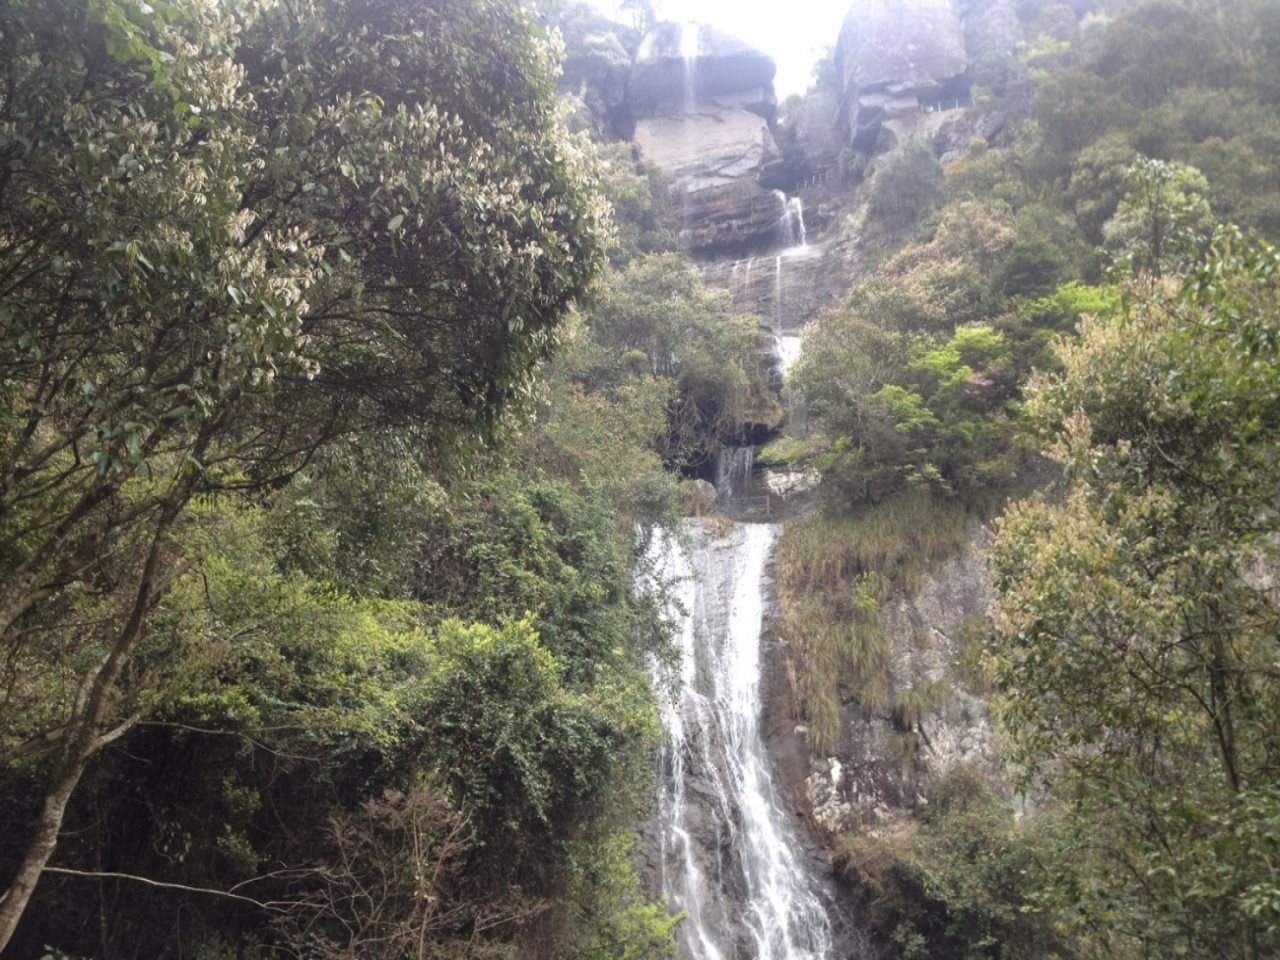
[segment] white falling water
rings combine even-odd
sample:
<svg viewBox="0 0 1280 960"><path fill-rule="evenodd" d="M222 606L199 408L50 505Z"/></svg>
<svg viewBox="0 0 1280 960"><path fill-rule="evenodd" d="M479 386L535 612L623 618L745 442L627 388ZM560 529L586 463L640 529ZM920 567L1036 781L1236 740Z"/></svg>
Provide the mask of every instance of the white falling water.
<svg viewBox="0 0 1280 960"><path fill-rule="evenodd" d="M767 588L767 562L780 528L773 524L733 524L723 534L697 520L687 522L687 549L668 536L657 544L667 581L677 579L677 602L668 609L679 628L680 658L674 669L679 688L664 706L663 719L669 739L661 760L660 804L662 883L673 907L688 915L680 927L681 955L686 960L827 960L833 953L831 922L798 853L798 844L778 797L760 729L761 632Z"/></svg>
<svg viewBox="0 0 1280 960"><path fill-rule="evenodd" d="M700 50L700 27L698 23L693 21L686 21L681 24L680 46L682 58L688 63L696 59Z"/></svg>
<svg viewBox="0 0 1280 960"><path fill-rule="evenodd" d="M786 253L802 253L807 247L807 235L803 215L803 203L799 196L788 197L781 191L773 191L783 205L783 210L779 221L777 233L780 241Z"/></svg>
<svg viewBox="0 0 1280 960"><path fill-rule="evenodd" d="M754 463L754 447L723 447L716 454L716 479L715 484L719 497L727 500L743 495L747 492Z"/></svg>
<svg viewBox="0 0 1280 960"><path fill-rule="evenodd" d="M775 355L777 356L780 373L785 377L800 355L801 343L801 337L797 334L780 334L774 338Z"/></svg>

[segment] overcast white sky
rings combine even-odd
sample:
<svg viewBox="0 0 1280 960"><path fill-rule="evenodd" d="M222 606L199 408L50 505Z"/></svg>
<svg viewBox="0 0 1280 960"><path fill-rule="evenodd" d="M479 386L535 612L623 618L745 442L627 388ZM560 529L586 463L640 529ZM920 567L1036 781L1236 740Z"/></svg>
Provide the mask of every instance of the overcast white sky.
<svg viewBox="0 0 1280 960"><path fill-rule="evenodd" d="M813 65L826 49L835 45L842 22L854 0L655 0L654 7L660 19L675 20L694 20L713 25L734 35L772 56L779 67L775 85L779 100L807 89ZM616 11L616 0L593 0L598 7Z"/></svg>

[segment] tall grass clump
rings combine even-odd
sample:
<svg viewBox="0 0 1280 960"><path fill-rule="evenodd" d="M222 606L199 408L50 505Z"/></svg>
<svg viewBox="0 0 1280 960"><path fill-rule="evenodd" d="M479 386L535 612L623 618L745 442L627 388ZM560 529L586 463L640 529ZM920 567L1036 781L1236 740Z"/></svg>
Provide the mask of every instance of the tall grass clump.
<svg viewBox="0 0 1280 960"><path fill-rule="evenodd" d="M810 747L816 753L832 752L838 743L842 703L854 701L873 714L898 705L888 676L892 649L881 617L881 604L895 589L912 588L929 568L959 552L967 541L971 512L959 501L937 499L922 491L908 493L881 505L847 513L820 512L788 524L776 551L776 573L781 636L800 655L794 681L798 711L807 724Z"/></svg>

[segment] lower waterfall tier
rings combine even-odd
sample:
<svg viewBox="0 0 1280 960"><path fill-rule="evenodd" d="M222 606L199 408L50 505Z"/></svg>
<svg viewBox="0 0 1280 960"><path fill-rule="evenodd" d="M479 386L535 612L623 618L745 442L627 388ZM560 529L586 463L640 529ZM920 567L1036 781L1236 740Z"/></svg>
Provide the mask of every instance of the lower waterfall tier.
<svg viewBox="0 0 1280 960"><path fill-rule="evenodd" d="M659 543L664 578L676 583L671 613L678 627L680 658L672 668L678 676L659 675L659 690L671 692L662 712L668 740L661 758L658 825L662 887L672 906L688 915L681 927L681 956L690 960L825 960L836 956L831 922L822 887L809 868L776 788L773 769L761 733L761 634L768 588L768 561L780 527L766 524L732 524L725 531L693 520L685 529L687 545L668 539Z"/></svg>

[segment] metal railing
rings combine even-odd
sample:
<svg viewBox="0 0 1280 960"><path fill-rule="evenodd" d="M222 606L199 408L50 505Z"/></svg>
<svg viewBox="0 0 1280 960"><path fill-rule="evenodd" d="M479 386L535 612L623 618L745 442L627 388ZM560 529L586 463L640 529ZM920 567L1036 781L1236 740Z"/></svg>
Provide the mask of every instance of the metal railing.
<svg viewBox="0 0 1280 960"><path fill-rule="evenodd" d="M974 103L972 98L959 98L938 101L918 102L920 113L931 113L948 112L953 110L973 108Z"/></svg>
<svg viewBox="0 0 1280 960"><path fill-rule="evenodd" d="M796 193L800 190L811 188L820 184L826 183L832 172L831 168L819 172L800 182L796 186Z"/></svg>

